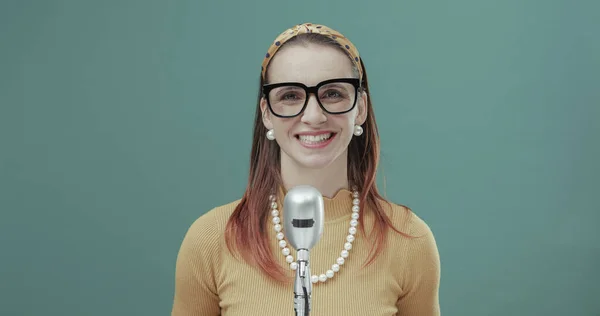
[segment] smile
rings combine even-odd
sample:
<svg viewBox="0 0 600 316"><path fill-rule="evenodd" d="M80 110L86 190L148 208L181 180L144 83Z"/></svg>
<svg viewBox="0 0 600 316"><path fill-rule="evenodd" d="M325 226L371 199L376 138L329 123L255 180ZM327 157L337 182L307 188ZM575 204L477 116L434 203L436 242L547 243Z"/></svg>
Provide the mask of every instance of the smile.
<svg viewBox="0 0 600 316"><path fill-rule="evenodd" d="M316 135L296 135L296 137L299 141L302 146L310 148L321 148L327 146L335 137L336 133L324 133Z"/></svg>

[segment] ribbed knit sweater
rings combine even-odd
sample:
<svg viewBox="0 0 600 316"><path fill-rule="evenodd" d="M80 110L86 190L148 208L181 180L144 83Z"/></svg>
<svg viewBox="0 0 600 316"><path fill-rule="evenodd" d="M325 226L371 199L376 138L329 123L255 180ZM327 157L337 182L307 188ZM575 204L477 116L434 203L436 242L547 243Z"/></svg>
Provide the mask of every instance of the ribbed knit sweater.
<svg viewBox="0 0 600 316"><path fill-rule="evenodd" d="M311 316L382 316L394 315L429 316L440 315L438 291L440 280L440 260L435 239L428 225L412 211L403 206L392 203L390 207L382 203L386 212L392 218L395 228L414 237L409 238L389 230L385 247L372 264L364 268L360 268L369 255L370 243L362 233L358 232L349 256L333 278L313 284ZM213 209L198 218L187 231L177 257L174 301L171 316L237 316L294 315L293 304L293 284L281 284L272 280L256 268L230 253L225 243L224 228L239 200ZM335 263L345 243L352 212L352 196L350 191L342 189L332 198L324 197L325 217L324 230L321 239L311 250L310 264L312 275L324 274ZM270 221L267 225L273 253L280 264L289 271L291 278L294 274L281 251L273 225ZM359 211L364 218L368 235L374 216L369 208ZM280 213L286 213L282 205L284 191L280 191L278 201ZM292 249L291 255L296 259L296 252Z"/></svg>

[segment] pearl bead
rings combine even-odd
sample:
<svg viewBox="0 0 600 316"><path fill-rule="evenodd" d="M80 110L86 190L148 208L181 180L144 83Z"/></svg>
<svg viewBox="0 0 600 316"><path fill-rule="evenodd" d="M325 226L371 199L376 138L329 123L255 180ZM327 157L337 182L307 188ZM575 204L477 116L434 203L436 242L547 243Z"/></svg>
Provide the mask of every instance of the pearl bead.
<svg viewBox="0 0 600 316"><path fill-rule="evenodd" d="M353 235L356 234L357 230L356 227L350 227L349 230L349 234Z"/></svg>
<svg viewBox="0 0 600 316"><path fill-rule="evenodd" d="M271 204L271 208L274 209L278 208L277 207L277 203L276 202L272 202Z"/></svg>
<svg viewBox="0 0 600 316"><path fill-rule="evenodd" d="M349 242L353 242L355 239L354 235L348 235L346 238L347 241Z"/></svg>
<svg viewBox="0 0 600 316"><path fill-rule="evenodd" d="M280 240L279 242L279 246L282 248L286 247L287 244L285 240Z"/></svg>
<svg viewBox="0 0 600 316"><path fill-rule="evenodd" d="M274 195L270 195L269 197L269 201L274 202L275 200L275 196Z"/></svg>
<svg viewBox="0 0 600 316"><path fill-rule="evenodd" d="M344 245L345 250L351 250L352 248L352 243L348 242L347 241Z"/></svg>
<svg viewBox="0 0 600 316"><path fill-rule="evenodd" d="M293 262L291 263L290 264L290 269L292 270L296 270L298 265L297 262Z"/></svg>
<svg viewBox="0 0 600 316"><path fill-rule="evenodd" d="M314 275L312 276L311 277L311 282L313 283L317 283L319 280L318 276Z"/></svg>
<svg viewBox="0 0 600 316"><path fill-rule="evenodd" d="M358 225L358 221L354 219L353 218L350 222L350 224L352 227L356 227Z"/></svg>
<svg viewBox="0 0 600 316"><path fill-rule="evenodd" d="M352 208L353 213L354 212L358 212L360 211L360 207L358 205L354 205Z"/></svg>
<svg viewBox="0 0 600 316"><path fill-rule="evenodd" d="M359 205L360 202L359 199L355 198L353 201L353 205Z"/></svg>
<svg viewBox="0 0 600 316"><path fill-rule="evenodd" d="M291 255L290 254L290 249L286 247L287 248L283 248L282 250L282 254L285 256Z"/></svg>
<svg viewBox="0 0 600 316"><path fill-rule="evenodd" d="M295 260L294 259L291 255L287 255L286 257L286 261L287 263L291 263Z"/></svg>
<svg viewBox="0 0 600 316"><path fill-rule="evenodd" d="M334 272L338 272L340 270L340 266L337 264L333 264L331 268L332 271Z"/></svg>
<svg viewBox="0 0 600 316"><path fill-rule="evenodd" d="M330 270L327 270L326 272L326 276L329 278L333 278L334 275L334 271Z"/></svg>
<svg viewBox="0 0 600 316"><path fill-rule="evenodd" d="M279 224L278 224L274 225L274 227L275 231L280 232L282 230L282 226Z"/></svg>
<svg viewBox="0 0 600 316"><path fill-rule="evenodd" d="M354 192L353 195L354 198L358 198L359 197L359 193L358 192Z"/></svg>
<svg viewBox="0 0 600 316"><path fill-rule="evenodd" d="M278 217L273 217L273 218L272 220L274 224L279 224L280 222L280 218Z"/></svg>
<svg viewBox="0 0 600 316"><path fill-rule="evenodd" d="M278 232L276 236L278 240L283 240L284 238L284 234L282 232Z"/></svg>
<svg viewBox="0 0 600 316"><path fill-rule="evenodd" d="M276 209L272 211L271 214L273 217L277 217L279 214L278 210Z"/></svg>
<svg viewBox="0 0 600 316"><path fill-rule="evenodd" d="M342 257L338 257L336 261L338 265L343 265L345 261L346 260Z"/></svg>
<svg viewBox="0 0 600 316"><path fill-rule="evenodd" d="M346 250L342 250L340 254L341 257L346 258L349 256L349 252Z"/></svg>
<svg viewBox="0 0 600 316"><path fill-rule="evenodd" d="M321 274L320 276L319 274L319 280L320 282L324 282L327 281L328 278L327 277L325 274Z"/></svg>
<svg viewBox="0 0 600 316"><path fill-rule="evenodd" d="M352 212L351 218L353 219L358 220L359 216L359 214L355 212L353 214Z"/></svg>

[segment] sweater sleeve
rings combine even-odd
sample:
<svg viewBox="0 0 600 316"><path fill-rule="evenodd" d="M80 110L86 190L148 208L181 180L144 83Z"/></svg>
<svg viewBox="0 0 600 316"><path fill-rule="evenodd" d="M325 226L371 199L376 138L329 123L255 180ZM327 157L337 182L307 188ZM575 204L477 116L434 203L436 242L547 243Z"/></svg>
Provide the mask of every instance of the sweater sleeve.
<svg viewBox="0 0 600 316"><path fill-rule="evenodd" d="M397 316L437 316L441 315L439 301L439 289L441 273L440 257L435 239L433 234L429 227L421 220L417 217L415 223L418 227L415 230L419 232L418 236L409 242L410 246L407 254L406 287L404 292L397 302L398 311Z"/></svg>
<svg viewBox="0 0 600 316"><path fill-rule="evenodd" d="M217 275L220 257L220 241L212 212L208 212L196 220L189 228L183 240L178 253L175 270L175 286L174 299L171 316L215 316L220 314L219 298L217 288Z"/></svg>

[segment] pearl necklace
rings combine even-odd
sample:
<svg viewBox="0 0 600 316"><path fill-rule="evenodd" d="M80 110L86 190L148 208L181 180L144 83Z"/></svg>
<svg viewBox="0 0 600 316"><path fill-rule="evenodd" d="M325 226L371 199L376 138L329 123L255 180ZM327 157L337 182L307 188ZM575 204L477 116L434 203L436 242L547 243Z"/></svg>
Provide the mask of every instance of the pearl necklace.
<svg viewBox="0 0 600 316"><path fill-rule="evenodd" d="M352 243L355 239L355 235L357 231L356 227L358 224L360 205L359 194L355 188L352 194L353 198L352 214L351 216L350 225L344 246L344 247L336 261L326 273L318 275L311 275L311 281L313 284L319 282L324 282L334 277L335 273L339 272L340 268L348 257L349 256L349 252L352 248ZM274 195L269 196L271 203L271 211L272 221L274 225L274 230L277 232L276 237L279 241L278 243L282 253L285 257L287 262L290 266L291 270L297 270L297 262L295 262L293 256L290 255L290 250L287 246L282 228L281 221L277 208L278 204Z"/></svg>

